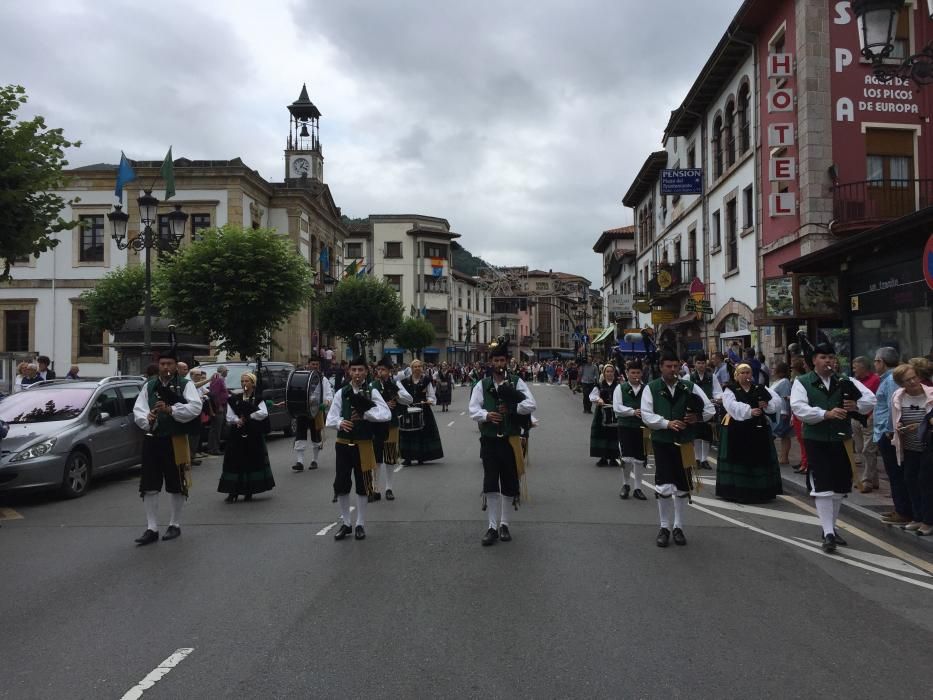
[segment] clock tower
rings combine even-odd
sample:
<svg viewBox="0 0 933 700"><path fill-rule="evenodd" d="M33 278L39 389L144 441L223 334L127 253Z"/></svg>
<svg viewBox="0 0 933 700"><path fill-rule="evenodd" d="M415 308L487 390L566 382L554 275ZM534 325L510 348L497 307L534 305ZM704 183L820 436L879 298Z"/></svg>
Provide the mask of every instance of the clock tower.
<svg viewBox="0 0 933 700"><path fill-rule="evenodd" d="M321 113L309 98L306 86L304 84L297 100L287 107L290 114L290 126L285 153L286 181L297 180L316 181L323 184L323 157L319 137L319 120Z"/></svg>

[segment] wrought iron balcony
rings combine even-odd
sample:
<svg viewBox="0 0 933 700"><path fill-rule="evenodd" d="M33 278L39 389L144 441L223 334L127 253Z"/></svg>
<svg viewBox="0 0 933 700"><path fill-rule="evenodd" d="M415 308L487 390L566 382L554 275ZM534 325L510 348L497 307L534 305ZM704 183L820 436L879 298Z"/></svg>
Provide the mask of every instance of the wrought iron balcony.
<svg viewBox="0 0 933 700"><path fill-rule="evenodd" d="M839 230L868 228L915 212L933 205L933 179L890 179L865 181L834 185L833 190L833 207L834 229Z"/></svg>
<svg viewBox="0 0 933 700"><path fill-rule="evenodd" d="M690 283L697 275L697 260L683 260L673 263L652 263L652 277L648 283L648 293L651 298L665 298L688 292ZM669 277L670 283L667 283Z"/></svg>

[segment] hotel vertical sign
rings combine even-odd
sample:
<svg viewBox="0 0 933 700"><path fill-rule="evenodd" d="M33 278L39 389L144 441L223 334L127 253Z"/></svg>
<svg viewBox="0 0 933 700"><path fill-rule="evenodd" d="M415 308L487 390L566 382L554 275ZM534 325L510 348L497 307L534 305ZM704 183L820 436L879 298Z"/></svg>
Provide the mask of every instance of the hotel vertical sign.
<svg viewBox="0 0 933 700"><path fill-rule="evenodd" d="M771 183L771 191L769 195L769 213L771 217L796 215L796 195L783 184L795 181L797 174L797 159L787 154L787 150L795 145L795 123L794 119L795 103L794 90L786 86L794 71L793 53L768 53L767 77L775 81L767 96L768 112L779 115L786 113L788 121L771 123L768 128L767 136L769 151L769 179Z"/></svg>

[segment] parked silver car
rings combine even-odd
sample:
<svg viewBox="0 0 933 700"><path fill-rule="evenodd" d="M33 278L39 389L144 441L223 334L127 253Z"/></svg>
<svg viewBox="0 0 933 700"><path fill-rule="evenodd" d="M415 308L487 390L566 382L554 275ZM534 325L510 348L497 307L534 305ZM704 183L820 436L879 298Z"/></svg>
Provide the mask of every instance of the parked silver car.
<svg viewBox="0 0 933 700"><path fill-rule="evenodd" d="M33 385L29 389L9 396L0 403L0 419L9 424L9 432L0 444L0 491L58 489L63 496L72 498L84 495L92 477L130 467L139 463L144 432L134 425L132 414L133 405L144 384L141 377L111 377L96 381L52 380Z"/></svg>

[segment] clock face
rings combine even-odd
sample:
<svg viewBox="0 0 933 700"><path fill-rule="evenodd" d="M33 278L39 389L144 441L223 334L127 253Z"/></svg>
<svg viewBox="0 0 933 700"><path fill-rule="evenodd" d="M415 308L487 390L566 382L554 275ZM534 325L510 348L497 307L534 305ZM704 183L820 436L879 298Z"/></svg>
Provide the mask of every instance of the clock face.
<svg viewBox="0 0 933 700"><path fill-rule="evenodd" d="M311 163L307 158L301 157L297 157L292 160L292 172L297 176L309 175L311 168Z"/></svg>

